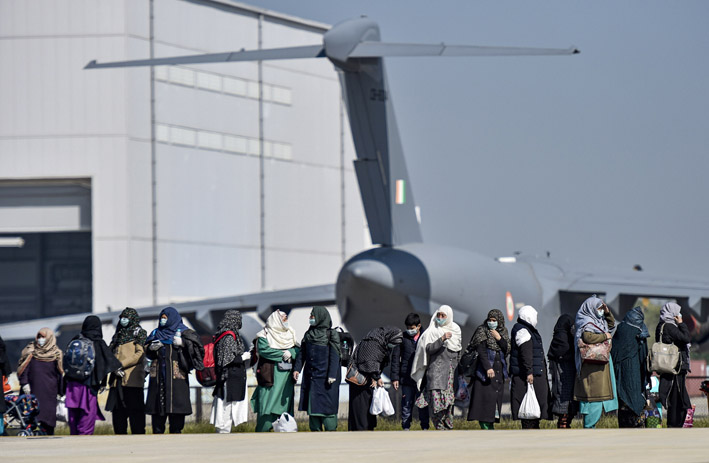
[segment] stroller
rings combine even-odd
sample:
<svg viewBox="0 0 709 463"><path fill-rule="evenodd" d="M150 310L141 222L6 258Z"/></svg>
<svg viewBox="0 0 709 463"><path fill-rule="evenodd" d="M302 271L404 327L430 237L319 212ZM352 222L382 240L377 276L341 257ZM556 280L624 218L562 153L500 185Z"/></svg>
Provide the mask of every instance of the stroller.
<svg viewBox="0 0 709 463"><path fill-rule="evenodd" d="M6 395L4 398L7 410L4 415L6 421L5 430L17 430L17 436L36 436L45 435L45 433L39 426L36 419L39 413L39 403L36 397L32 394L23 394L19 395Z"/></svg>

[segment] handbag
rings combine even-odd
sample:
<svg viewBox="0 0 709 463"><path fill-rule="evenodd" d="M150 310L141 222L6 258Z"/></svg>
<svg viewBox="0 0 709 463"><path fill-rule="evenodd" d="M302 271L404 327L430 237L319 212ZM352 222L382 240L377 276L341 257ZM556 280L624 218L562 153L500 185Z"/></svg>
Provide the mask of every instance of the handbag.
<svg viewBox="0 0 709 463"><path fill-rule="evenodd" d="M359 372L353 362L349 366L345 376L345 381L358 386L365 386L368 382L366 377Z"/></svg>
<svg viewBox="0 0 709 463"><path fill-rule="evenodd" d="M611 339L607 339L600 343L590 344L586 344L580 336L578 342L578 346L582 363L597 364L605 364L609 362L612 344L611 343ZM596 326L596 328L601 329Z"/></svg>
<svg viewBox="0 0 709 463"><path fill-rule="evenodd" d="M475 373L477 365L478 359L478 352L470 342L466 349L459 362L458 369L459 375L466 377L472 377Z"/></svg>
<svg viewBox="0 0 709 463"><path fill-rule="evenodd" d="M650 369L660 374L676 374L680 371L678 366L680 359L680 355L679 348L673 344L666 344L662 343L664 327L667 324L663 324L660 331L659 341L654 343L651 349L651 364Z"/></svg>

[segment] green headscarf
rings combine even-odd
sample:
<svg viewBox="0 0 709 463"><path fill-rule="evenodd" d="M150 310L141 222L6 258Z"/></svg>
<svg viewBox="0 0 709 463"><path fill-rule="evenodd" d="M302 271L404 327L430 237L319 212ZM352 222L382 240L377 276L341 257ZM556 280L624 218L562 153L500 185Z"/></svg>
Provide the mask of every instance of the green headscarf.
<svg viewBox="0 0 709 463"><path fill-rule="evenodd" d="M314 345L326 345L330 344L340 356L340 343L339 336L335 331L331 330L332 324L331 318L327 309L323 306L314 306L311 313L315 320L315 324L310 326L310 327L304 336L303 341Z"/></svg>

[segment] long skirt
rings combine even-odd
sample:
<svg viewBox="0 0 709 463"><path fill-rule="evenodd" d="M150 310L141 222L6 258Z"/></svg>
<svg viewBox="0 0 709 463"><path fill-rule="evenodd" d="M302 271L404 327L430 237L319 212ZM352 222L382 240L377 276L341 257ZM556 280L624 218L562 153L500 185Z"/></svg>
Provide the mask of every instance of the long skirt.
<svg viewBox="0 0 709 463"><path fill-rule="evenodd" d="M348 430L353 431L374 430L377 424L377 417L369 413L369 411L372 400L374 389L369 386L358 386L353 384L349 384L349 405Z"/></svg>
<svg viewBox="0 0 709 463"><path fill-rule="evenodd" d="M430 390L426 389L416 402L417 407L422 408L428 405L432 423L437 430L453 430L453 412L455 401L453 388L454 378L454 367L451 365L446 389L438 389Z"/></svg>

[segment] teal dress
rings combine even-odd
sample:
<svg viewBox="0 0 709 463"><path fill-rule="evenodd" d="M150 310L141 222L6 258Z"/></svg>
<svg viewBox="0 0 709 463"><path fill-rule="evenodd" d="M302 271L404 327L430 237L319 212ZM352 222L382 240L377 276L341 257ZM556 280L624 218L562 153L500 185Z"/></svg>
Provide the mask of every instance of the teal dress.
<svg viewBox="0 0 709 463"><path fill-rule="evenodd" d="M251 404L253 410L257 415L256 432L266 432L272 429L272 423L283 413L294 414L294 382L292 376L293 369L285 370L279 369L278 363L282 361L284 350L271 348L266 338L259 337L257 343L258 355L263 359L275 362L274 373L274 385L269 387L258 386L252 395ZM292 359L296 358L299 350L296 346L289 349Z"/></svg>

